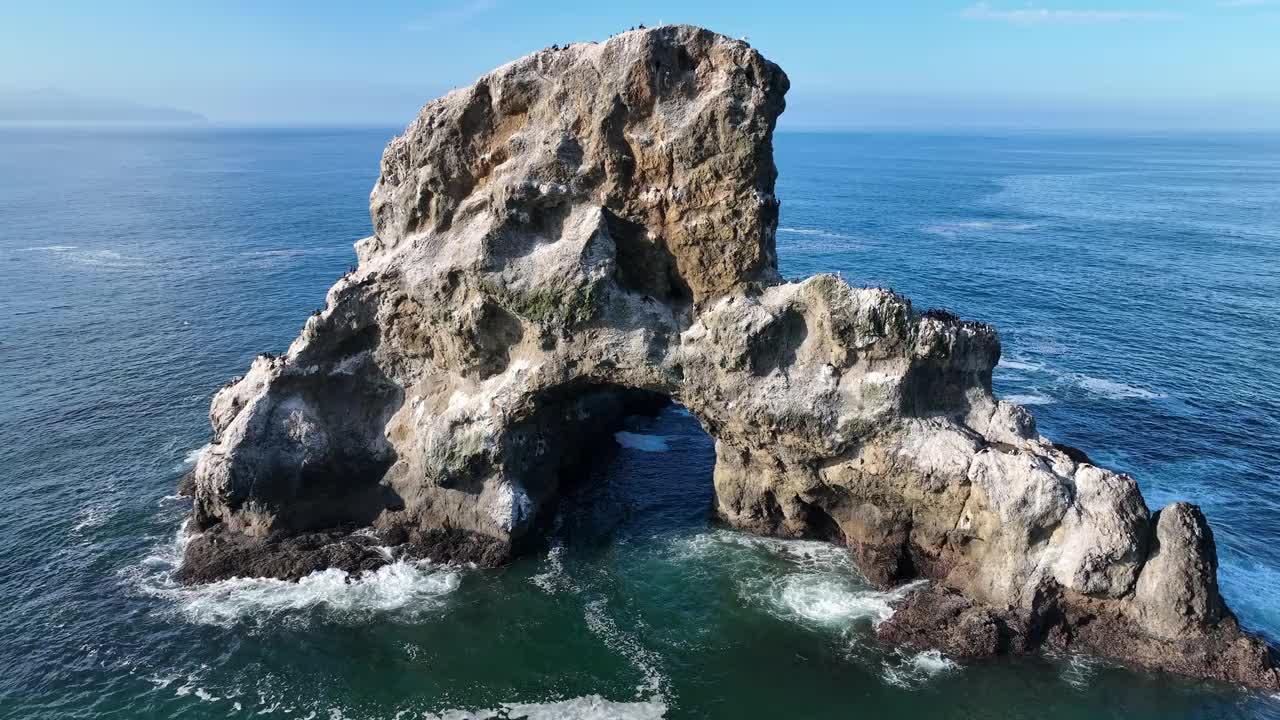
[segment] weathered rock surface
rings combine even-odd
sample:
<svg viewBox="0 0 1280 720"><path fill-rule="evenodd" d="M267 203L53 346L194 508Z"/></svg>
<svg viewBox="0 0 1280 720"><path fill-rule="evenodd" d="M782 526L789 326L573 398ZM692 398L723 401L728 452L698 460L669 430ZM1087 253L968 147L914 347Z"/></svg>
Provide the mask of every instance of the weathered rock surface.
<svg viewBox="0 0 1280 720"><path fill-rule="evenodd" d="M215 437L194 471L194 526L204 533L190 543L182 574L191 582L258 573L295 578L327 564L357 571L383 562L369 544L369 532L418 554L497 564L539 537L564 481L625 414L669 398L685 404L716 442L715 486L719 516L734 526L770 535L824 538L847 545L869 578L884 585L922 576L933 581L880 630L884 638L965 656L1026 652L1046 645L1102 654L1143 665L1263 687L1278 686L1274 658L1264 643L1242 632L1218 593L1212 533L1196 508L1178 503L1152 515L1131 478L1093 465L1083 453L1041 438L1025 409L993 398L990 377L1001 350L993 329L940 312L921 313L889 290L855 288L828 274L786 284L778 277L774 238L778 214L771 137L789 83L782 71L745 44L693 27L669 26L532 54L430 104L386 150L370 205L376 234L356 244L360 266L330 289L326 304L282 357L259 357L245 376L217 393L209 413Z"/></svg>

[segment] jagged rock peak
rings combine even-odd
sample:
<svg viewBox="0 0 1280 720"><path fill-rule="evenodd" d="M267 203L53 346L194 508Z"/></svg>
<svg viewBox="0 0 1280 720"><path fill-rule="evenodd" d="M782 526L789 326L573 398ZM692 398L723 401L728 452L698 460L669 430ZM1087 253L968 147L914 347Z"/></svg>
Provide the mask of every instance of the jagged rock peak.
<svg viewBox="0 0 1280 720"><path fill-rule="evenodd" d="M690 25L622 33L600 44L586 43L538 52L498 68L471 85L427 104L406 131L387 146L370 204L376 239L362 249L362 258L395 250L409 237L454 231L475 235L553 235L574 207L584 204L601 209L619 252L625 282L653 297L704 300L753 281L776 281L775 235L777 216L771 136L789 85L786 74L746 44Z"/></svg>
<svg viewBox="0 0 1280 720"><path fill-rule="evenodd" d="M258 358L245 376L216 393L209 412L214 436L191 475L194 530L180 576L190 583L244 574L294 578L327 566L359 571L388 562L375 545L395 545L399 554L495 564L537 545L562 491L623 416L674 400L684 404L716 441L716 513L736 528L785 537L818 537L846 545L869 580L886 585L917 578L930 579L880 631L883 638L966 656L1054 647L1262 687L1280 686L1270 648L1241 629L1218 595L1213 535L1197 508L1179 503L1151 514L1132 478L1094 465L1084 453L1041 437L1029 412L992 396L991 375L1001 350L993 328L942 312L920 313L892 291L852 287L831 274L786 283L778 276L773 242L778 213L771 137L788 83L782 71L744 44L698 28L673 25L535 53L425 106L416 120L388 146L370 202L375 234L357 244L360 266L337 282L284 356Z"/></svg>

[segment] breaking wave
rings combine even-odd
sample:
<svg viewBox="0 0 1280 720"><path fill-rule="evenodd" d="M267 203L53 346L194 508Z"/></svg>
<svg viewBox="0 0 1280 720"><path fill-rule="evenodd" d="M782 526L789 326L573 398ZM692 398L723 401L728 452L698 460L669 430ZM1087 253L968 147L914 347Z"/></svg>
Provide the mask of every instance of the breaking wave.
<svg viewBox="0 0 1280 720"><path fill-rule="evenodd" d="M185 521L175 540L158 548L138 565L127 568L120 573L138 592L172 602L174 611L189 622L206 625L227 626L248 622L259 626L283 621L289 624L306 625L315 612L323 613L327 619L345 623L357 623L388 615L408 620L442 608L445 598L461 585L460 569L423 560L398 560L373 571L355 575L336 569L317 571L295 582L268 578L233 578L203 585L183 586L173 578L186 546L194 536L187 533Z"/></svg>
<svg viewBox="0 0 1280 720"><path fill-rule="evenodd" d="M918 580L887 591L875 590L865 582L846 549L827 542L807 540L786 540L756 536L726 530L698 534L675 543L675 552L682 558L714 559L717 563L740 566L739 595L745 604L761 607L768 613L786 621L831 628L845 628L861 622L877 626L892 616L895 604L927 581ZM784 567L767 569L753 566L761 560L781 561Z"/></svg>
<svg viewBox="0 0 1280 720"><path fill-rule="evenodd" d="M957 663L943 655L939 650L931 649L913 654L898 653L884 661L882 665L881 677L887 683L894 686L908 689L917 687L941 675L951 672L959 668Z"/></svg>
<svg viewBox="0 0 1280 720"><path fill-rule="evenodd" d="M210 446L207 444L191 450L185 454L180 462L176 464L174 469L177 471L185 471L189 470L195 466L204 452Z"/></svg>
<svg viewBox="0 0 1280 720"><path fill-rule="evenodd" d="M873 626L878 626L894 614L893 603L901 600L925 581L916 581L888 591L881 591L861 586L853 576L818 573L796 573L764 581L744 581L742 589L746 601L764 605L771 613L782 619L830 627L843 627L860 622L868 622Z"/></svg>
<svg viewBox="0 0 1280 720"><path fill-rule="evenodd" d="M858 621L868 621L876 626L893 616L892 603L902 599L912 590L919 586L920 581L889 591L878 591L858 587L844 578L814 573L799 573L786 576L767 585L763 597L781 616L822 625L845 625Z"/></svg>
<svg viewBox="0 0 1280 720"><path fill-rule="evenodd" d="M456 590L460 583L458 571L433 566L430 562L398 561L355 577L336 569L319 571L294 582L265 578L235 578L197 587L160 589L156 594L177 600L184 616L193 623L226 626L248 619L258 623L270 617L322 609L342 620L363 620L376 613L408 611L414 614L441 607L441 598Z"/></svg>

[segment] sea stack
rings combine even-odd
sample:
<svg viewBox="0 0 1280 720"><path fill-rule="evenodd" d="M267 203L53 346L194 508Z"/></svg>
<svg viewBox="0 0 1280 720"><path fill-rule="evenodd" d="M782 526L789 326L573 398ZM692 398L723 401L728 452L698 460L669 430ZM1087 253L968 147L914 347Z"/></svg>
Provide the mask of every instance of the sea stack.
<svg viewBox="0 0 1280 720"><path fill-rule="evenodd" d="M216 393L210 412L214 437L191 475L193 533L180 576L189 583L253 574L293 579L328 566L357 572L388 562L375 545L394 545L401 554L496 565L538 544L564 484L629 411L667 401L683 403L716 442L715 507L723 522L758 534L826 539L846 546L870 581L883 585L928 579L878 631L883 639L966 657L1054 649L1102 655L1148 667L1264 688L1280 687L1273 650L1242 629L1218 593L1213 535L1199 509L1179 502L1151 513L1132 478L1094 465L1084 453L1041 438L1027 410L992 397L991 378L1001 350L993 328L940 312L917 312L908 300L888 290L852 287L831 274L785 283L776 268L773 133L788 87L787 75L745 43L691 26L666 26L534 53L426 105L409 127L386 148L370 202L374 234L356 244L359 266L337 282L284 356L257 358L246 375Z"/></svg>

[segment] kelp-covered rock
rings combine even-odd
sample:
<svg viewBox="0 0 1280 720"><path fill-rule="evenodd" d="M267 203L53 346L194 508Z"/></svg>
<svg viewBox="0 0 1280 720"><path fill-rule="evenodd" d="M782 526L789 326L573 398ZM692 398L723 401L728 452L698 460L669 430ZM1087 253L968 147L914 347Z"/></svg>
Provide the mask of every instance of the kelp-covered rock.
<svg viewBox="0 0 1280 720"><path fill-rule="evenodd" d="M245 377L217 393L209 413L215 436L193 472L194 528L203 533L189 544L182 576L193 582L255 572L293 578L329 564L357 571L385 561L376 544L398 545L402 552L496 565L539 538L563 485L626 415L672 399L684 404L716 441L715 491L719 517L738 528L783 537L817 537L845 544L869 578L884 585L921 577L934 581L880 630L884 638L969 656L1062 646L1185 673L1271 688L1278 681L1267 645L1242 632L1218 594L1212 533L1197 509L1179 503L1152 515L1131 478L1093 465L1084 453L1043 439L1025 409L993 398L990 379L1001 349L992 328L941 312L921 313L892 291L851 287L833 275L782 283L774 254L777 217L771 137L789 83L784 73L749 46L698 28L669 26L531 54L429 104L386 152L370 204L376 234L357 243L359 266L330 289L326 304L282 357L259 357Z"/></svg>

